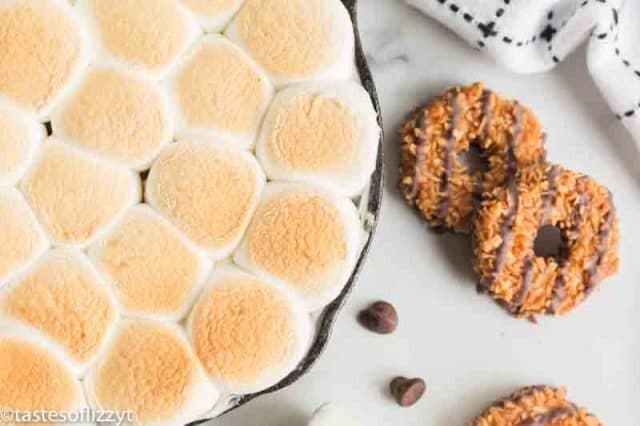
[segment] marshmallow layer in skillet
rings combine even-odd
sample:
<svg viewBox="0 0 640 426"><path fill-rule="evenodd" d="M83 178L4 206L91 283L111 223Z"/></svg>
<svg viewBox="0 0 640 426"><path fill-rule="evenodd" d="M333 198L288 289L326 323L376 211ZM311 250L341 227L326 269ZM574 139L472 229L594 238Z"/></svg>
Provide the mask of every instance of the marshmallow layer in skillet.
<svg viewBox="0 0 640 426"><path fill-rule="evenodd" d="M17 392L0 392L0 405L25 409L41 408L78 409L85 405L81 382L91 408L133 410L138 424L181 425L205 416L221 397L263 390L284 378L296 367L312 343L312 315L336 297L349 277L364 234L355 203L373 171L379 130L371 100L354 79L354 35L347 11L338 0L77 0L0 0L0 27L10 29L0 37L0 80L0 170L0 233L7 242L0 249L0 375L8 374L3 365L14 365L23 383L34 383L46 376L57 385L40 390L34 385ZM297 25L281 25L281 18ZM262 41L265 31L274 37Z"/></svg>

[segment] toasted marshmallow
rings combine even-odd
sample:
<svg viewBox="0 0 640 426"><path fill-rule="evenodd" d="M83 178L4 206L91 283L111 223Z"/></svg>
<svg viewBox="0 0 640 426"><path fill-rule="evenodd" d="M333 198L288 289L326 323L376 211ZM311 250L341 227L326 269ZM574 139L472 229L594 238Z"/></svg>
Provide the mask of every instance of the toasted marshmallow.
<svg viewBox="0 0 640 426"><path fill-rule="evenodd" d="M124 312L132 316L156 319L178 320L185 315L199 288L210 268L210 262L200 255L182 235L170 224L147 206L139 205L130 210L113 232L104 239L90 247L89 253L100 270L109 278L116 296Z"/></svg>
<svg viewBox="0 0 640 426"><path fill-rule="evenodd" d="M0 296L0 311L5 316L23 323L37 330L62 348L72 362L74 373L82 373L96 357L114 328L118 315L115 301L92 265L86 257L78 252L67 250L55 250L47 253L18 279L4 287Z"/></svg>
<svg viewBox="0 0 640 426"><path fill-rule="evenodd" d="M155 77L160 77L170 69L200 33L197 22L177 0L78 0L77 7L94 28L94 34L101 56L120 61L133 66Z"/></svg>
<svg viewBox="0 0 640 426"><path fill-rule="evenodd" d="M168 81L178 122L178 135L182 137L210 137L224 139L246 149L252 147L265 111L272 97L273 90L266 76L240 48L220 35L208 35L198 43Z"/></svg>
<svg viewBox="0 0 640 426"><path fill-rule="evenodd" d="M307 303L309 310L314 311L324 306L337 296L345 284L353 267L362 237L362 228L355 206L351 201L316 188L300 184L270 183L265 188L264 193L242 243L234 255L235 262L259 275L284 283L297 292Z"/></svg>
<svg viewBox="0 0 640 426"><path fill-rule="evenodd" d="M131 206L140 200L140 181L138 176L127 169L99 159L56 139L47 139L44 144L33 166L27 173L21 186L27 200L48 234L55 245L74 246L85 246L105 233L124 213Z"/></svg>
<svg viewBox="0 0 640 426"><path fill-rule="evenodd" d="M268 177L273 180L299 181L314 184L350 198L361 193L375 167L376 155L380 132L376 114L368 94L360 85L352 82L342 82L329 85L315 83L290 87L279 93L274 99L266 115L256 149L257 155Z"/></svg>
<svg viewBox="0 0 640 426"><path fill-rule="evenodd" d="M0 391L0 408L11 410L18 410L30 413L42 410L62 412L77 412L85 407L82 388L69 367L64 355L58 348L48 342L41 334L34 330L9 320L3 320L0 324ZM4 415L2 424L18 424L24 422L14 418L13 422Z"/></svg>
<svg viewBox="0 0 640 426"><path fill-rule="evenodd" d="M74 143L102 157L115 161L133 169L140 170L147 168L163 146L171 140L173 127L167 98L160 89L138 74L124 71L118 67L100 67L90 70L82 81L53 114L52 125L55 135Z"/></svg>
<svg viewBox="0 0 640 426"><path fill-rule="evenodd" d="M188 322L189 334L197 356L212 379L234 394L243 394L260 391L276 383L288 375L297 365L302 358L309 344L311 333L310 319L303 302L285 287L272 284L234 268L227 267L215 274L197 301Z"/></svg>
<svg viewBox="0 0 640 426"><path fill-rule="evenodd" d="M191 349L185 335L175 324L141 320L126 320L119 326L112 344L101 357L85 379L85 387L88 400L95 409L125 411L129 410L133 412L136 424L149 426L164 425L170 426L184 424L195 420L214 406L219 396L218 392L207 379Z"/></svg>
<svg viewBox="0 0 640 426"><path fill-rule="evenodd" d="M221 30L226 26L233 16L240 8L244 0L179 0L195 14L202 28L210 32L217 32Z"/></svg>
<svg viewBox="0 0 640 426"><path fill-rule="evenodd" d="M0 194L0 234L2 241L0 245L0 286L27 268L32 261L46 250L48 246L48 242L35 217L22 195L16 189L1 189Z"/></svg>
<svg viewBox="0 0 640 426"><path fill-rule="evenodd" d="M227 257L238 244L246 228L258 202L265 180L264 174L254 157L247 152L221 143L211 142L182 141L167 147L152 166L146 185L146 199L154 208L175 225L196 245L210 256L217 259Z"/></svg>
<svg viewBox="0 0 640 426"><path fill-rule="evenodd" d="M28 114L23 113L7 104L0 103L0 141L0 186L14 186L22 176L32 158L37 147L44 138L46 133L44 128L35 118Z"/></svg>
<svg viewBox="0 0 640 426"><path fill-rule="evenodd" d="M227 29L226 34L249 52L252 57L268 72L275 85L279 87L296 82L314 80L335 80L351 78L354 73L354 38L353 29L348 12L340 0L247 0Z"/></svg>
<svg viewBox="0 0 640 426"><path fill-rule="evenodd" d="M88 62L88 37L75 13L67 2L60 0L14 0L0 2L0 27L3 31L0 41L0 97L4 97L44 118L48 115L53 104L72 85Z"/></svg>

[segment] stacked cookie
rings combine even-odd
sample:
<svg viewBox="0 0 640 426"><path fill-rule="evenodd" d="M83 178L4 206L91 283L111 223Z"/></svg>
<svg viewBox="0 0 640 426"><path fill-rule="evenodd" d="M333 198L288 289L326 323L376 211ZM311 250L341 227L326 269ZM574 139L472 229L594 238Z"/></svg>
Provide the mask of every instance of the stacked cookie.
<svg viewBox="0 0 640 426"><path fill-rule="evenodd" d="M536 115L528 108L488 90L480 82L470 86L452 88L413 112L403 127L400 172L400 188L407 202L416 208L433 228L472 234L474 246L474 267L479 276L479 290L489 294L515 316L531 318L541 314L561 315L573 309L591 293L603 279L614 274L618 267L617 245L619 237L616 214L611 192L587 176L546 161L545 136ZM553 227L559 232L561 242L557 253L545 256L536 252L536 239L542 227ZM479 160L474 163L472 154L478 152Z"/></svg>
<svg viewBox="0 0 640 426"><path fill-rule="evenodd" d="M244 395L271 387L293 371L311 347L317 313L338 296L351 275L366 236L358 206L374 169L380 134L379 119L369 95L356 79L354 30L348 12L340 0L12 0L0 2L0 310L0 407L28 412L46 409L75 412L83 408L130 411L137 425L181 425L228 408Z"/></svg>

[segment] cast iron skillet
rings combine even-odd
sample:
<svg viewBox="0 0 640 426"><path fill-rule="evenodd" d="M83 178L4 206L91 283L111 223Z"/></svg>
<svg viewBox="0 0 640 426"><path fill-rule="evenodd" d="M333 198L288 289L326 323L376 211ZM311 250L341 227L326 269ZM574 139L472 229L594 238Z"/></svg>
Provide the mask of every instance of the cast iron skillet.
<svg viewBox="0 0 640 426"><path fill-rule="evenodd" d="M381 131L375 170L371 178L368 193L363 199L366 205L361 205L360 209L363 214L366 234L366 240L359 255L356 265L347 283L341 293L332 303L327 306L319 316L317 330L313 343L305 357L295 370L277 384L265 390L255 393L239 396L232 400L228 409L216 417L217 418L246 404L252 400L262 395L278 391L292 384L309 371L319 358L326 346L338 314L352 290L359 275L371 245L380 212L383 182L383 137ZM357 0L341 0L349 12L353 25L356 44L355 54L356 66L363 86L369 93L378 116L378 122L382 130L382 120L380 107L375 86L361 43L358 27L356 9ZM197 426L214 418L209 418L190 423L188 426Z"/></svg>

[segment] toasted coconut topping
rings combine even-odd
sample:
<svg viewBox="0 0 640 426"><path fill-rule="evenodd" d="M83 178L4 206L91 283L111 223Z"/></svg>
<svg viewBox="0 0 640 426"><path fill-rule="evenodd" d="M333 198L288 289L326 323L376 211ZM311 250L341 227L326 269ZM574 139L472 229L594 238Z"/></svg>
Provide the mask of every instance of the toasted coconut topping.
<svg viewBox="0 0 640 426"><path fill-rule="evenodd" d="M566 389L544 386L532 386L520 389L508 397L499 400L493 403L491 407L478 417L469 423L469 426L602 426L603 424L592 414L570 402L566 398Z"/></svg>
<svg viewBox="0 0 640 426"><path fill-rule="evenodd" d="M516 316L531 318L539 314L561 315L575 308L597 285L601 280L615 273L618 267L618 231L615 210L609 191L588 177L550 164L533 166L519 170L511 185L497 188L491 193L486 193L477 213L474 235L475 267L481 278L481 287ZM561 243L558 256L544 257L536 255L534 246L538 231L543 225L550 225L560 229Z"/></svg>
<svg viewBox="0 0 640 426"><path fill-rule="evenodd" d="M402 129L402 149L400 167L400 188L407 202L418 210L432 227L450 229L460 232L469 232L475 197L482 191L490 191L507 183L510 174L522 167L542 162L546 155L544 148L544 137L538 120L530 110L513 101L507 100L484 88L480 82L470 86L449 89L441 96L434 98L425 106L414 110ZM482 158L488 166L488 172L476 172L461 158L473 147L478 148Z"/></svg>

